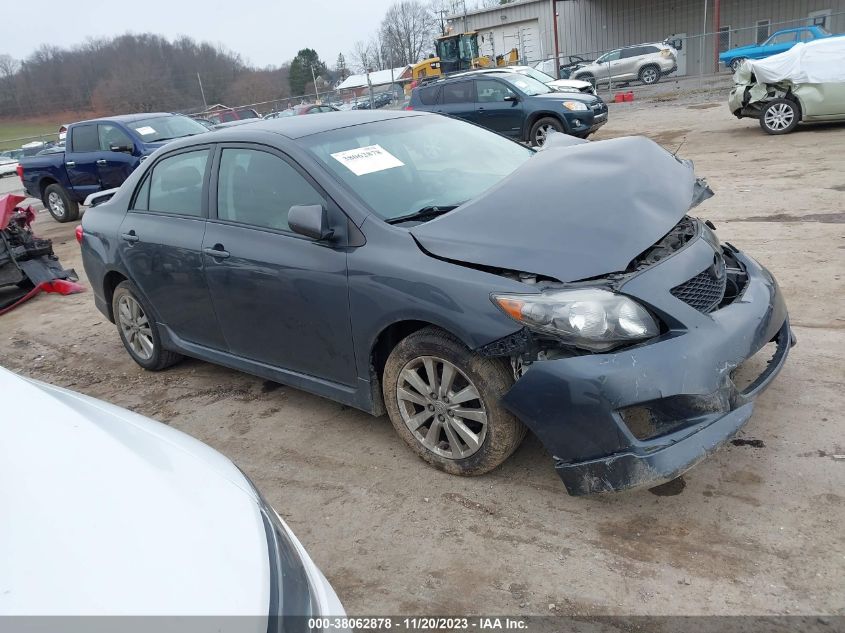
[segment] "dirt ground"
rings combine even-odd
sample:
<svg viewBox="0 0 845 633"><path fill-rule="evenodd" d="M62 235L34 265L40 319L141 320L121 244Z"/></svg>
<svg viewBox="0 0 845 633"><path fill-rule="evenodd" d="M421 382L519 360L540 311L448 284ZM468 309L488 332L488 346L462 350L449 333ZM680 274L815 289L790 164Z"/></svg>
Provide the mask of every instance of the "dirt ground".
<svg viewBox="0 0 845 633"><path fill-rule="evenodd" d="M820 126L783 137L765 136L754 121L733 119L726 109L724 93L665 85L628 104L612 105L609 122L597 138L642 133L694 160L699 174L707 177L717 195L696 211L716 224L720 237L737 245L770 267L785 291L798 344L780 376L758 402L755 414L737 440L663 489L588 498L569 498L540 443L530 437L504 467L481 478L461 479L432 470L408 451L388 423L312 395L191 359L161 374L144 373L125 353L113 326L95 310L90 293L67 297L41 296L0 319L0 364L30 376L116 403L172 425L217 448L244 469L292 526L352 614L719 614L845 614L845 459L835 457L845 453L845 368L845 230L845 126ZM83 273L72 225L59 225L42 213L36 229L54 240L63 263ZM0 187L7 189L17 181L5 178Z"/></svg>

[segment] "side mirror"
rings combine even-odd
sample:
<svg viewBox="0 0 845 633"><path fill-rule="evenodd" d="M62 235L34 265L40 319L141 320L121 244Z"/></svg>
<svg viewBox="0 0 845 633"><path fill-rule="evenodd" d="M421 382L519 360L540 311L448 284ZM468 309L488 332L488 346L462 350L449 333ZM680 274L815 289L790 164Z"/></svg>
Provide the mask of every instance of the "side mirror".
<svg viewBox="0 0 845 633"><path fill-rule="evenodd" d="M288 223L291 230L296 233L319 241L327 240L331 238L334 232L328 225L328 212L320 205L295 205L290 208L288 216Z"/></svg>
<svg viewBox="0 0 845 633"><path fill-rule="evenodd" d="M120 152L131 153L134 151L134 147L130 145L118 145L112 144L109 149L113 152Z"/></svg>
<svg viewBox="0 0 845 633"><path fill-rule="evenodd" d="M516 95L506 95L503 100L507 102L519 102L520 98Z"/></svg>

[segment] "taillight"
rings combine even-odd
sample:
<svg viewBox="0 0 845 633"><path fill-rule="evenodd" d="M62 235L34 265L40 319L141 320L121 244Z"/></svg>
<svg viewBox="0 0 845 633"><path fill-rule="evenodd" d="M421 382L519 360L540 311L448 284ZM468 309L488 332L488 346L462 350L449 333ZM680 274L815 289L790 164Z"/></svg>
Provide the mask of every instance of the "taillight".
<svg viewBox="0 0 845 633"><path fill-rule="evenodd" d="M408 105L404 107L404 110L408 111L412 111L414 106Z"/></svg>
<svg viewBox="0 0 845 633"><path fill-rule="evenodd" d="M83 228L81 224L75 228L75 234L77 242L81 244L83 239Z"/></svg>
<svg viewBox="0 0 845 633"><path fill-rule="evenodd" d="M19 163L16 168L16 171L19 178L23 181L23 175L24 171L23 166Z"/></svg>

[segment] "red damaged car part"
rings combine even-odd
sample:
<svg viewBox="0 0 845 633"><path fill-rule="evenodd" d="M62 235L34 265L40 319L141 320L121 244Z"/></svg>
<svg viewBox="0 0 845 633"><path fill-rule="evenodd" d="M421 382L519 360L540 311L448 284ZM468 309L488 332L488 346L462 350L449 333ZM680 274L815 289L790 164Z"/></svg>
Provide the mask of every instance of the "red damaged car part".
<svg viewBox="0 0 845 633"><path fill-rule="evenodd" d="M77 275L73 269L63 269L53 251L51 240L39 238L32 233L32 224L37 216L30 206L25 208L18 206L25 198L11 194L0 197L0 316L42 291L69 294L82 291L83 287L76 283Z"/></svg>

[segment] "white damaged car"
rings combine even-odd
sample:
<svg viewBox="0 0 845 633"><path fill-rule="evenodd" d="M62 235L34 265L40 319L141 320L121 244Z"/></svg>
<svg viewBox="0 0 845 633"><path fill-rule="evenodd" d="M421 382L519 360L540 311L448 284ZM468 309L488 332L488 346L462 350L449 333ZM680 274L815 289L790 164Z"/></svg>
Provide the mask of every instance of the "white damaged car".
<svg viewBox="0 0 845 633"><path fill-rule="evenodd" d="M734 75L735 85L730 94L728 104L731 112L738 118L748 117L759 119L761 128L769 134L778 135L791 132L802 122L818 122L845 121L845 36L837 36L804 43L798 43L788 51L760 60L745 60Z"/></svg>

